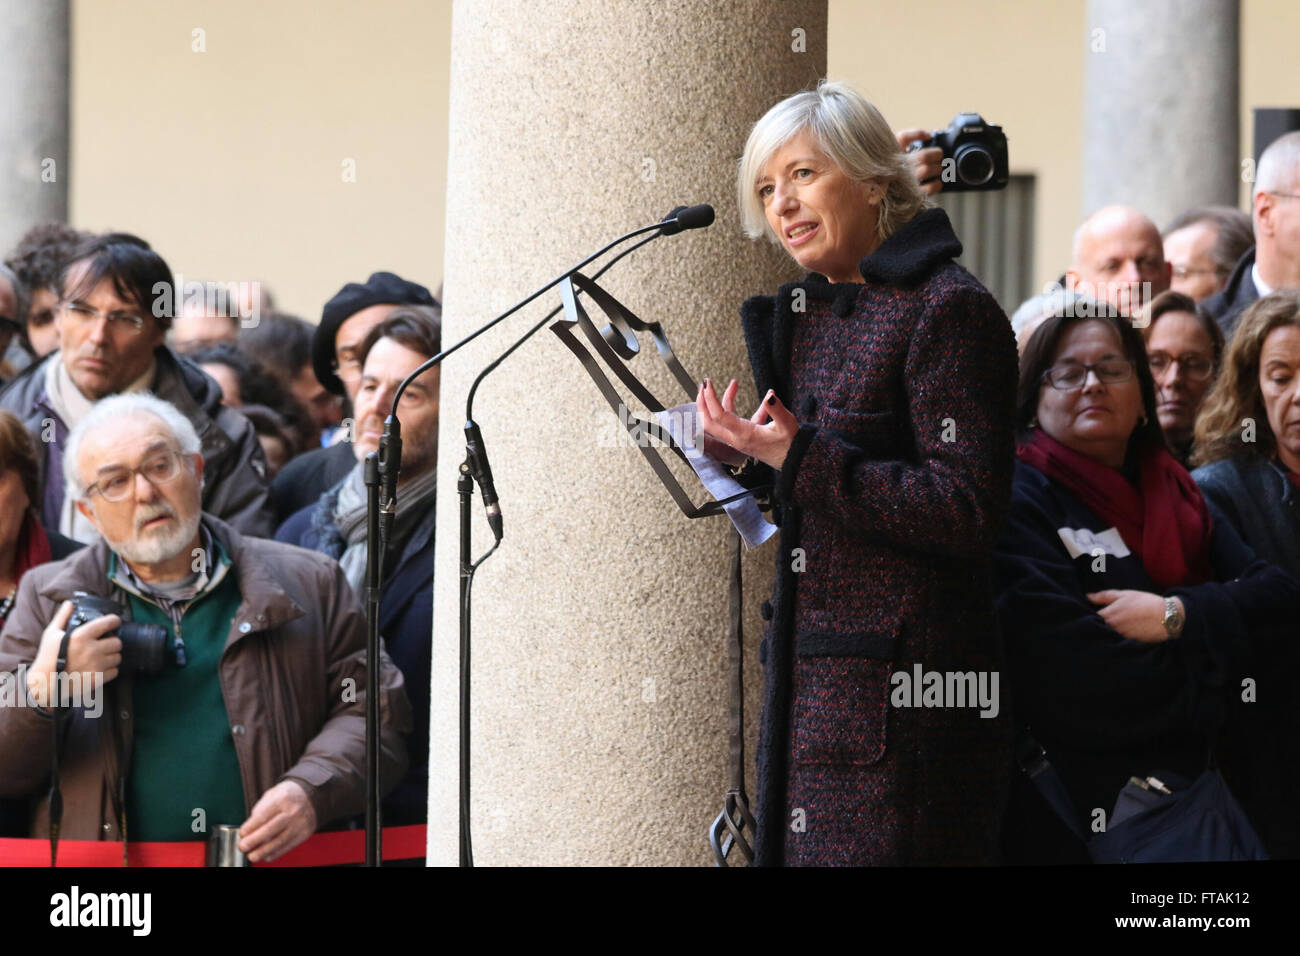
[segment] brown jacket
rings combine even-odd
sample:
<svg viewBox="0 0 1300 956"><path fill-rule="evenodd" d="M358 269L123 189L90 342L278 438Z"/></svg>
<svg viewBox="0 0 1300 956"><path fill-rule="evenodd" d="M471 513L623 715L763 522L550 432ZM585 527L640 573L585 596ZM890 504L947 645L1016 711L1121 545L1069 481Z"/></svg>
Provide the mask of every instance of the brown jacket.
<svg viewBox="0 0 1300 956"><path fill-rule="evenodd" d="M204 521L226 550L239 577L241 601L227 638L218 671L240 766L247 812L267 789L288 778L305 786L321 826L360 812L364 809L365 746L365 622L363 610L336 562L320 554L273 541L242 536L226 524L205 514ZM119 839L125 789L118 769L131 753L132 686L129 673L104 686L103 712L97 719L74 707L67 725L60 775L64 812L61 836L67 839ZM24 575L12 613L0 637L0 672L13 672L34 659L43 631L61 603L79 589L124 602L107 579L109 548L102 540L62 561L37 567ZM40 797L31 836L47 836L51 723L31 707L0 707L0 797ZM411 728L411 713L400 673L381 648L381 777L385 794L400 780L407 762L402 736Z"/></svg>

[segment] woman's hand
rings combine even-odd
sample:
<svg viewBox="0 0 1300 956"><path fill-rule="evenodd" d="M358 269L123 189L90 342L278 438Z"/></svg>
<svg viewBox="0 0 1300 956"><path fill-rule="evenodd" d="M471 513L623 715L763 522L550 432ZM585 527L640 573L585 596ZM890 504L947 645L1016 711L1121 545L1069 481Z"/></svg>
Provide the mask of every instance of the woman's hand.
<svg viewBox="0 0 1300 956"><path fill-rule="evenodd" d="M1137 590L1124 590L1120 589L1089 593L1085 596L1094 603L1102 606L1098 613L1106 623L1125 637L1145 643L1156 643L1166 641L1168 636L1163 623L1165 612L1165 599L1161 595ZM1174 598L1179 604L1180 610L1185 616L1185 610L1180 599Z"/></svg>
<svg viewBox="0 0 1300 956"><path fill-rule="evenodd" d="M771 390L748 420L736 415L734 409L738 383L733 378L723 394L719 397L710 379L705 379L697 396L697 407L701 427L707 439L711 437L724 442L745 455L752 457L780 471L798 428L798 423L792 414L782 405Z"/></svg>

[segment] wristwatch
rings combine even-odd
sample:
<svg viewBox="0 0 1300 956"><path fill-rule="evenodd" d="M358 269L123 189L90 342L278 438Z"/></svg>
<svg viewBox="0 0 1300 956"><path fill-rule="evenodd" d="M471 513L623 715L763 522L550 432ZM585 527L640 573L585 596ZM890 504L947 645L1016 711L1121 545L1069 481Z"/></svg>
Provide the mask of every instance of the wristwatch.
<svg viewBox="0 0 1300 956"><path fill-rule="evenodd" d="M1172 597L1165 597L1165 611L1162 623L1169 639L1179 638L1185 623L1185 617L1179 607L1178 601Z"/></svg>

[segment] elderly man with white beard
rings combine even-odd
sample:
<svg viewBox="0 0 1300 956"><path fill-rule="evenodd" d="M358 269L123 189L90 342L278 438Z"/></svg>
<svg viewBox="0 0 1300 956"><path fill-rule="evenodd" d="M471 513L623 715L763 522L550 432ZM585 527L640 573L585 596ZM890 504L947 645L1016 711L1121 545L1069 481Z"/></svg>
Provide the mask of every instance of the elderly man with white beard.
<svg viewBox="0 0 1300 956"><path fill-rule="evenodd" d="M195 428L174 407L147 393L128 393L99 401L72 431L65 449L66 494L100 534L100 541L68 558L25 574L0 642L0 672L25 673L29 706L0 709L0 796L36 798L49 786L49 723L42 718L77 591L115 602L122 613L98 616L73 630L66 646L66 672L101 681L109 701L99 719L65 701L55 702L70 711L61 761L63 839L196 840L217 824L240 825L240 848L254 862L274 859L305 840L320 827L356 815L364 806L365 627L362 609L337 563L300 548L245 536L200 509L204 462ZM391 790L406 768L403 738L412 721L400 673L385 653L381 658L381 783ZM124 620L160 626L166 634L161 660L143 667L144 657L117 634ZM42 800L33 815L31 836L49 834L49 809Z"/></svg>

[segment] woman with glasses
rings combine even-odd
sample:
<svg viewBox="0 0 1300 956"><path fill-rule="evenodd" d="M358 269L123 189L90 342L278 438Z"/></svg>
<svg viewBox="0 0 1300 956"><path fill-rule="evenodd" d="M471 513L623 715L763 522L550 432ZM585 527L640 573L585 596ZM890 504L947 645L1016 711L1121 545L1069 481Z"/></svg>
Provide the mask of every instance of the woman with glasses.
<svg viewBox="0 0 1300 956"><path fill-rule="evenodd" d="M1188 295L1168 290L1156 297L1148 306L1142 331L1150 368L1156 387L1157 415L1166 439L1179 462L1186 466L1191 451L1194 427L1204 399L1212 384L1222 356L1224 341L1222 332L1213 318Z"/></svg>
<svg viewBox="0 0 1300 956"><path fill-rule="evenodd" d="M1257 560L1228 523L1219 518L1166 446L1157 415L1155 386L1140 334L1125 319L1077 316L1058 311L1035 331L1021 357L1017 409L1018 449L1010 518L995 555L999 606L1016 724L1042 747L1063 781L1085 829L1111 817L1118 793L1132 777L1192 781L1205 769L1211 745L1246 677L1258 678L1256 647L1293 636L1300 605L1300 584L1281 570ZM1007 860L1020 863L1087 862L1086 850L1025 775L1017 773L1003 835ZM1250 815L1256 794L1247 787L1237 795Z"/></svg>

